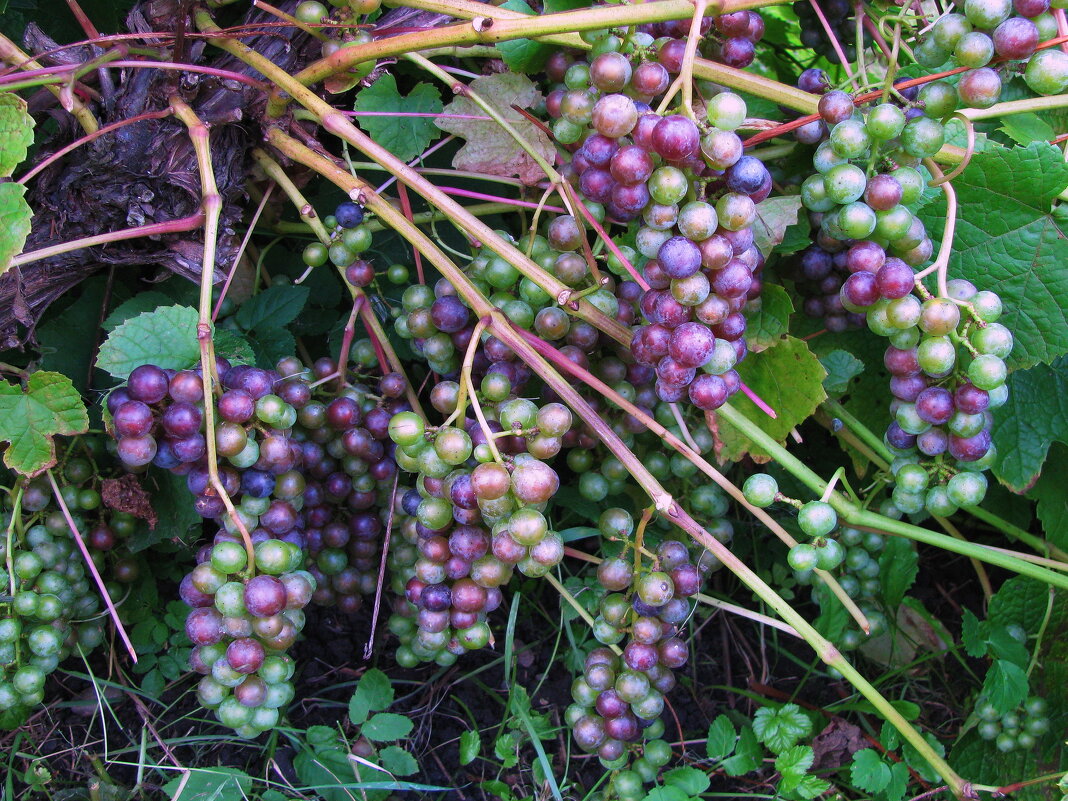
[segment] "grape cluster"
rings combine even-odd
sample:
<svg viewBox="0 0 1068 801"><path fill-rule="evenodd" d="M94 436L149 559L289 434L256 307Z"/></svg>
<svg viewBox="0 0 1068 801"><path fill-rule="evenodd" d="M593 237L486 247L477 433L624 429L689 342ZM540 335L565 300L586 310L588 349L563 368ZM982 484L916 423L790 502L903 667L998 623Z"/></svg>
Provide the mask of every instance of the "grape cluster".
<svg viewBox="0 0 1068 801"><path fill-rule="evenodd" d="M1030 696L1016 709L1002 714L996 705L984 698L977 699L975 713L978 719L977 732L982 739L994 742L1000 752L1007 753L1017 749L1028 750L1034 747L1040 737L1050 730L1048 702L1039 696Z"/></svg>
<svg viewBox="0 0 1068 801"><path fill-rule="evenodd" d="M1068 84L1068 55L1055 48L1036 53L1039 43L1058 36L1057 21L1050 12L1050 0L970 0L962 6L962 12L948 13L940 17L915 51L917 59L925 66L936 68L948 61L969 69L961 76L957 89L960 100L967 107L988 108L1000 100L1005 66L990 66L995 59L1001 62L1026 61L1024 80L1035 93L1046 95L1062 92Z"/></svg>
<svg viewBox="0 0 1068 801"><path fill-rule="evenodd" d="M449 419L443 426L429 427L414 411L396 414L388 425L400 469L417 474L416 488L404 492L400 508L409 517L402 527L398 550L391 556L394 587L402 595L395 606L390 628L403 640L396 657L402 665L434 660L448 664L463 652L487 646L493 636L485 617L502 602L500 589L516 570L530 577L544 576L563 559L563 543L542 512L559 487L559 475L546 461L558 453L572 422L571 412L559 402L540 406L513 394L507 375L494 371L483 378L479 392L486 428L462 409L460 387L450 380L439 383L431 393L432 404ZM459 416L465 421L461 427L449 424Z"/></svg>
<svg viewBox="0 0 1068 801"><path fill-rule="evenodd" d="M749 66L755 58L755 46L764 37L765 25L760 13L752 10L742 10L701 20L700 29L699 53L710 59L740 69ZM640 27L655 38L654 43L658 60L672 72L680 71L691 25L690 19L679 19Z"/></svg>
<svg viewBox="0 0 1068 801"><path fill-rule="evenodd" d="M837 62L838 56L834 49L829 36L814 7L818 6L840 46L843 54L851 62L856 59L856 48L857 28L853 5L846 0L818 0L814 4L806 2L796 4L794 8L801 26L801 41L803 45L820 53L833 62Z"/></svg>
<svg viewBox="0 0 1068 801"><path fill-rule="evenodd" d="M12 532L11 540L0 536L0 595L9 596L0 606L0 722L20 724L30 709L43 701L45 679L73 652L87 654L103 642L106 619L101 613L103 606L97 588L47 479L39 478L25 482L17 511L13 504L16 493L4 498L3 528ZM119 600L128 585L140 578L142 565L121 543L136 529L136 521L130 514L103 507L99 481L111 471L100 473L96 464L106 467L107 457L98 438L84 437L58 442L60 494L113 600Z"/></svg>
<svg viewBox="0 0 1068 801"><path fill-rule="evenodd" d="M666 695L676 684L674 672L688 661L688 647L678 633L691 612L689 598L700 591L705 573L713 567L711 563L693 563L685 543L668 539L657 545L654 562L644 565L626 557L628 552L603 560L597 568L597 583L608 592L600 599L591 631L603 647L625 643L619 656L609 647L596 648L586 657L583 674L572 683L573 703L564 714L577 744L585 751L597 753L605 767L619 767L614 763L626 754L628 743L658 737L662 729L658 721ZM635 533L633 517L625 510L614 506L602 512L598 525L603 538L630 543Z"/></svg>

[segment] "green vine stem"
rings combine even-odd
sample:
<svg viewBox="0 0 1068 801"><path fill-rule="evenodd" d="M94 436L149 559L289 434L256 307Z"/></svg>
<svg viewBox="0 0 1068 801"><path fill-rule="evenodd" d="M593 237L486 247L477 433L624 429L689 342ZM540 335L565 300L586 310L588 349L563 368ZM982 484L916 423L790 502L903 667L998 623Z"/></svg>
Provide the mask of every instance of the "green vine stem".
<svg viewBox="0 0 1068 801"><path fill-rule="evenodd" d="M997 103L985 109L973 108L961 109L958 113L962 116L972 121L976 121L1029 112L1039 112L1068 107L1068 93L1050 96L1031 98Z"/></svg>
<svg viewBox="0 0 1068 801"><path fill-rule="evenodd" d="M16 587L13 561L14 557L14 535L16 523L20 516L22 500L24 492L24 486L20 484L15 492L11 514L6 530L6 567L9 577L9 595L13 598L16 592Z"/></svg>
<svg viewBox="0 0 1068 801"><path fill-rule="evenodd" d="M606 315L587 301L568 302L572 289L546 271L479 219L467 213L464 207L356 128L343 113L335 109L268 59L239 42L224 36L204 10L195 13L196 24L202 31L217 34L210 41L259 71L288 92L302 105L318 117L324 129L352 145L393 174L404 184L427 200L431 205L449 216L450 221L470 237L477 240L507 261L551 296L563 301L567 310L607 334L621 344L629 345L632 335L627 327ZM369 195L372 190L362 183L361 195Z"/></svg>
<svg viewBox="0 0 1068 801"><path fill-rule="evenodd" d="M594 625L594 620L590 614L568 590L563 585L552 572L548 572L544 577L554 588L560 595L592 629ZM617 656L622 655L622 651L617 644L610 644L609 646Z"/></svg>
<svg viewBox="0 0 1068 801"><path fill-rule="evenodd" d="M1061 588L1068 589L1068 578L1015 557L972 543L959 541L950 536L884 516L862 508L838 493L833 493L828 501L845 521L853 525L866 526L908 538L1009 570ZM822 494L826 486L824 480L754 423L728 403L717 411L717 415L730 424L772 456L777 462L818 496Z"/></svg>
<svg viewBox="0 0 1068 801"><path fill-rule="evenodd" d="M217 241L222 202L215 179L211 154L208 129L188 104L176 95L171 95L170 106L176 115L187 127L196 158L201 181L202 208L205 219L203 254L201 272L197 337L199 345L204 398L204 416L207 462L210 483L222 501L231 520L240 532L247 554L246 572L249 577L255 574L255 554L251 536L233 504L219 476L217 459L213 392L218 379L212 336L212 290L214 279Z"/></svg>
<svg viewBox="0 0 1068 801"><path fill-rule="evenodd" d="M1012 539L1017 540L1027 545L1037 552L1045 554L1063 562L1068 562L1068 553L1045 540L980 507L970 507L963 510L972 516L990 525ZM845 409L839 401L829 400L821 404L828 414L837 419L883 461L877 466L887 470L894 457L885 444L871 430Z"/></svg>

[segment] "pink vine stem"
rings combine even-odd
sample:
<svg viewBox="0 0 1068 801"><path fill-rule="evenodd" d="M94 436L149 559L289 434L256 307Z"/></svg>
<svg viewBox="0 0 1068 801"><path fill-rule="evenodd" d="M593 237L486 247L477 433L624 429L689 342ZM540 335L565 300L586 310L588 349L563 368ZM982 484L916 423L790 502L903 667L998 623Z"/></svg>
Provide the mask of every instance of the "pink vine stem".
<svg viewBox="0 0 1068 801"><path fill-rule="evenodd" d="M810 3L833 47L836 54L851 83L853 84L854 90L858 90L858 86L854 75L842 48L834 32L824 14L817 0L809 0Z"/></svg>
<svg viewBox="0 0 1068 801"><path fill-rule="evenodd" d="M455 135L450 134L407 163L407 166L412 167L455 139ZM388 179L375 190L375 194L380 194L397 180L397 176L393 175Z"/></svg>
<svg viewBox="0 0 1068 801"><path fill-rule="evenodd" d="M1054 17L1057 23L1058 34L1060 38L1068 35L1068 19L1066 19L1066 14L1064 8L1057 8L1053 10ZM1062 51L1068 54L1068 42L1062 42L1060 45Z"/></svg>
<svg viewBox="0 0 1068 801"><path fill-rule="evenodd" d="M742 392L762 411L773 419L777 419L777 413L749 387L743 382L739 382L739 386Z"/></svg>
<svg viewBox="0 0 1068 801"><path fill-rule="evenodd" d="M101 596L115 625L116 629L124 643L134 663L138 662L136 652L125 630L103 581L62 496L60 489L51 470L47 470L47 475L57 502L97 586Z"/></svg>
<svg viewBox="0 0 1068 801"><path fill-rule="evenodd" d="M218 316L242 257L259 219L276 185L273 181L265 191L250 221L245 235L239 247L221 290L211 317L213 324Z"/></svg>
<svg viewBox="0 0 1068 801"><path fill-rule="evenodd" d="M579 209L587 223L591 225L606 246L643 290L649 291L651 287L623 254L615 243L581 200L575 195L571 186L565 184L564 189L568 194L573 206Z"/></svg>
<svg viewBox="0 0 1068 801"><path fill-rule="evenodd" d="M498 203L507 204L519 207L535 209L540 208L550 211L561 213L566 213L566 209L550 206L542 206L533 202L506 198L458 188L443 186L438 187L447 194Z"/></svg>

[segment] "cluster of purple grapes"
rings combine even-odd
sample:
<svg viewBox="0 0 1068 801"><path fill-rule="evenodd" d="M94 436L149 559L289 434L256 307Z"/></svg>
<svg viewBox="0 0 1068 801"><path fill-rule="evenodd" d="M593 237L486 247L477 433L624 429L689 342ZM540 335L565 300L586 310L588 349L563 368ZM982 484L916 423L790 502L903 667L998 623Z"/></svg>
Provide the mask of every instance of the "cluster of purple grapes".
<svg viewBox="0 0 1068 801"><path fill-rule="evenodd" d="M1068 84L1068 56L1055 47L1035 54L1039 43L1058 37L1058 23L1051 11L1051 0L971 0L962 6L962 12L947 13L940 17L915 51L916 59L926 67L937 68L949 61L957 65L969 68L960 78L956 92L964 105L981 108L990 107L1000 99L1003 81L1002 74L1008 67L989 66L996 58L1003 62L1028 61L1024 70L1025 83L1036 93L1046 95L1062 92Z"/></svg>
<svg viewBox="0 0 1068 801"><path fill-rule="evenodd" d="M493 636L485 617L502 602L500 589L517 570L530 577L544 576L564 558L563 539L552 529L542 511L559 488L559 476L543 459L554 458L571 427L572 413L560 403L537 404L512 394L507 377L494 371L483 378L481 394L487 423L485 430L476 419L465 417L463 426L444 425L431 428L413 411L396 414L388 426L400 468L418 475L415 488L405 491L399 505L407 517L390 555L393 586L399 597L389 626L403 640L396 657L403 666L429 660L450 665L460 653L486 646ZM451 420L463 413L459 385L444 380L430 394L434 407ZM490 446L491 437L497 450L498 460Z"/></svg>
<svg viewBox="0 0 1068 801"><path fill-rule="evenodd" d="M742 10L714 17L707 17L701 21L700 32L702 38L698 45L700 53L713 60L740 69L749 66L755 58L755 45L764 37L765 27L763 19L758 12L751 10ZM658 61L674 73L680 71L692 20L681 19L641 26L638 28L653 37Z"/></svg>
<svg viewBox="0 0 1068 801"><path fill-rule="evenodd" d="M597 568L597 581L607 592L600 600L593 628L594 637L602 644L587 656L582 674L572 684L573 703L565 713L565 721L571 726L576 743L586 752L595 752L606 767L620 767L620 760L626 758L629 744L643 739L656 740L664 731L659 720L667 693L676 685L674 671L686 665L689 647L678 634L691 612L690 597L698 593L711 564L695 565L686 546L677 540L663 540L656 549L654 564L638 567L624 555L604 560ZM630 514L618 507L604 510L598 523L603 537L627 541L634 535L634 522ZM619 656L611 648L625 641Z"/></svg>
<svg viewBox="0 0 1068 801"><path fill-rule="evenodd" d="M24 482L18 508L13 504L18 490L4 496L0 518L6 531L16 512L20 517L11 530L13 539L0 538L0 587L15 589L0 605L0 725L10 728L22 724L31 709L43 701L45 679L73 652L89 653L103 642L106 618L101 616L101 598L48 481L40 478ZM107 472L107 457L100 439L88 436L57 442L62 469L58 471L62 499L114 601L141 575L141 563L118 545L136 528L136 520L128 514L103 507L99 481L109 475L99 472L94 462Z"/></svg>
<svg viewBox="0 0 1068 801"><path fill-rule="evenodd" d="M236 506L231 514L210 479L204 425L202 376L198 370L167 371L148 364L134 369L127 384L107 399L120 458L131 469L144 469L149 463L185 476L197 512L222 524L211 545L201 548L195 569L181 582L181 597L192 608L185 628L196 647L190 660L194 669L205 674L198 691L201 702L244 736L253 736L275 725L280 710L292 696L292 663L286 655L304 624L304 607L312 600L354 613L360 606L360 594L374 589L381 526L382 493L391 486L397 467L387 449L387 428L392 415L407 408L404 379L392 373L379 380L377 399L363 386L351 386L325 402L314 399L304 364L291 356L280 360L275 371L217 362L221 394L211 396L217 422L214 441L219 481ZM335 362L322 358L310 372L323 380L338 371ZM253 547L254 571L243 540L246 532Z"/></svg>
<svg viewBox="0 0 1068 801"><path fill-rule="evenodd" d="M817 6L846 59L851 62L856 59L857 22L854 11L854 6L846 0L815 0L815 2L798 3L794 7L801 26L801 40L802 44L824 55L832 62L838 63L838 53L833 47L831 39L817 12Z"/></svg>

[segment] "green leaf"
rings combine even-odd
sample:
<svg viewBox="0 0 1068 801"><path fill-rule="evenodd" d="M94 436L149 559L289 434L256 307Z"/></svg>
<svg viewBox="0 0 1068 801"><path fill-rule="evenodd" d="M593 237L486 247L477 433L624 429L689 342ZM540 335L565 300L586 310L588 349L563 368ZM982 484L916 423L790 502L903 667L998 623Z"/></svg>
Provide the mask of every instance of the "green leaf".
<svg viewBox="0 0 1068 801"><path fill-rule="evenodd" d="M1006 626L1000 625L990 625L989 633L986 640L991 654L998 659L1004 660L1026 669L1030 659L1030 654L1027 648L1014 637Z"/></svg>
<svg viewBox="0 0 1068 801"><path fill-rule="evenodd" d="M961 642L967 654L975 659L984 656L987 651L985 632L985 624L979 621L977 617L969 610L965 609L963 613L961 638Z"/></svg>
<svg viewBox="0 0 1068 801"><path fill-rule="evenodd" d="M155 528L149 528L147 524L139 525L136 531L126 540L131 553L137 553L165 540L189 543L195 538L190 532L199 532L204 519L196 513L190 501L189 491L184 477L154 468L149 472L146 483L153 509L157 517Z"/></svg>
<svg viewBox="0 0 1068 801"><path fill-rule="evenodd" d="M467 140L452 160L456 169L507 177L516 176L528 186L546 178L542 169L509 133L492 120L442 118L434 122L439 128ZM473 80L470 87L505 120L509 122L531 149L551 165L555 157L555 147L543 130L529 122L512 105L528 110L537 106L544 99L537 87L525 75L513 73L499 73ZM469 99L461 96L451 101L445 109L448 114L465 115L484 118L486 113Z"/></svg>
<svg viewBox="0 0 1068 801"><path fill-rule="evenodd" d="M851 624L849 613L840 601L834 595L826 585L821 582L816 582L813 587L820 610L820 614L813 621L813 625L822 635L832 638L839 636L842 631Z"/></svg>
<svg viewBox="0 0 1068 801"><path fill-rule="evenodd" d="M905 796L910 778L909 766L902 762L898 762L890 765L890 781L884 791L884 796L887 801L901 801Z"/></svg>
<svg viewBox="0 0 1068 801"><path fill-rule="evenodd" d="M96 365L118 379L125 380L133 369L149 362L162 368L183 369L190 367L200 358L196 331L198 320L197 310L187 306L165 306L150 312L146 312L128 320L111 332L100 348Z"/></svg>
<svg viewBox="0 0 1068 801"><path fill-rule="evenodd" d="M226 329L217 329L213 336L215 356L227 359L232 364L251 364L255 362L255 355L252 347L245 338L233 331Z"/></svg>
<svg viewBox="0 0 1068 801"><path fill-rule="evenodd" d="M1010 374L1006 383L1009 391L1008 401L995 413L992 431L993 441L997 449L997 459L993 467L994 475L1015 492L1024 492L1034 485L1045 461L1051 444L1056 441L1068 444L1068 358L1058 358L1050 365L1040 365Z"/></svg>
<svg viewBox="0 0 1068 801"><path fill-rule="evenodd" d="M706 746L706 755L713 760L721 760L729 756L734 751L737 738L737 733L734 726L725 714L721 714L711 724L708 732Z"/></svg>
<svg viewBox="0 0 1068 801"><path fill-rule="evenodd" d="M840 349L836 349L818 358L827 373L822 385L829 396L839 397L846 392L852 379L861 374L865 368L864 363L848 351Z"/></svg>
<svg viewBox="0 0 1068 801"><path fill-rule="evenodd" d="M1008 362L1011 368L1028 367L1068 352L1068 272L1060 267L1068 261L1068 241L1063 222L1050 213L1052 200L1068 185L1068 167L1059 148L1038 141L1026 147L1008 149L995 147L974 155L968 167L954 181L958 201L956 234L950 264L950 276L969 279L977 286L994 288L1006 301L1006 310L999 322L1007 326L1017 338ZM944 196L923 209L920 215L933 237L943 231L946 205Z"/></svg>
<svg viewBox="0 0 1068 801"><path fill-rule="evenodd" d="M478 757L481 751L481 740L478 730L468 730L461 733L459 745L459 760L461 766L465 766L471 763L474 759Z"/></svg>
<svg viewBox="0 0 1068 801"><path fill-rule="evenodd" d="M754 237L754 243L765 257L769 256L774 248L782 242L787 228L796 223L801 205L800 195L787 195L767 199L756 205L756 218L752 226Z"/></svg>
<svg viewBox="0 0 1068 801"><path fill-rule="evenodd" d="M33 143L34 121L27 111L27 104L22 98L12 92L2 92L0 96L0 178L11 176L15 167L25 160L29 146Z"/></svg>
<svg viewBox="0 0 1068 801"><path fill-rule="evenodd" d="M252 789L252 778L239 769L223 767L189 769L185 775L181 775L164 785L163 790L172 801L228 801L242 801Z"/></svg>
<svg viewBox="0 0 1068 801"><path fill-rule="evenodd" d="M109 314L102 325L103 329L109 333L127 320L144 312L152 311L158 307L173 305L173 301L164 293L154 290L149 290L135 295L119 305Z"/></svg>
<svg viewBox="0 0 1068 801"><path fill-rule="evenodd" d="M1006 581L990 601L987 613L987 619L991 625L1007 626L1013 624L1018 624L1031 634L1037 632L1046 614L1049 590L1048 585L1033 579L1017 576Z"/></svg>
<svg viewBox="0 0 1068 801"><path fill-rule="evenodd" d="M408 735L414 726L414 722L409 718L403 715L392 713L378 713L372 717L361 727L361 734L374 742L386 742L402 739Z"/></svg>
<svg viewBox="0 0 1068 801"><path fill-rule="evenodd" d="M741 380L777 413L777 418L771 418L740 392L732 398L731 405L779 442L784 442L792 429L808 418L827 396L821 384L826 372L805 342L793 337L784 337L773 347L747 357L737 368ZM720 417L719 422L719 434L723 447L718 457L736 461L748 454L759 462L767 462L770 456Z"/></svg>
<svg viewBox="0 0 1068 801"><path fill-rule="evenodd" d="M1068 483L1068 448L1059 444L1054 444L1038 478L1027 497L1037 500L1036 513L1042 525L1042 530L1045 538L1061 549L1068 549L1068 493L1063 492Z"/></svg>
<svg viewBox="0 0 1068 801"><path fill-rule="evenodd" d="M14 182L0 183L0 275L4 274L10 266L11 260L21 252L30 231L33 212L24 198L25 186Z"/></svg>
<svg viewBox="0 0 1068 801"><path fill-rule="evenodd" d="M753 771L761 766L763 753L752 725L746 725L741 728L734 755L723 761L721 766L729 776L739 776Z"/></svg>
<svg viewBox="0 0 1068 801"><path fill-rule="evenodd" d="M394 690L387 675L376 667L365 673L360 679L349 704L349 719L355 725L361 725L366 721L370 712L384 710L392 704L395 695Z"/></svg>
<svg viewBox="0 0 1068 801"><path fill-rule="evenodd" d="M869 793L877 793L885 789L891 781L891 771L889 767L875 750L871 748L866 748L856 752L853 756L850 775L852 784L858 788Z"/></svg>
<svg viewBox="0 0 1068 801"><path fill-rule="evenodd" d="M985 679L981 693L1003 714L1015 709L1026 698L1028 691L1028 680L1024 669L1012 662L998 658L992 664Z"/></svg>
<svg viewBox="0 0 1068 801"><path fill-rule="evenodd" d="M353 801L353 797L359 797L359 793L353 794L344 787L355 783L356 776L352 764L339 748L325 748L314 751L302 750L292 761L298 777L304 785L314 789L314 797L320 797L326 801Z"/></svg>
<svg viewBox="0 0 1068 801"><path fill-rule="evenodd" d="M753 729L757 737L774 753L780 753L811 733L812 727L811 719L795 704L787 703L777 709L770 707L763 707L756 712L753 721Z"/></svg>
<svg viewBox="0 0 1068 801"><path fill-rule="evenodd" d="M918 573L918 555L912 542L904 538L890 537L879 556L879 577L883 599L890 609L896 609L915 580Z"/></svg>
<svg viewBox="0 0 1068 801"><path fill-rule="evenodd" d="M88 430L89 422L85 405L69 378L58 373L38 370L31 375L26 388L0 380L0 442L11 443L4 454L4 465L24 475L34 475L56 464L54 436L80 434Z"/></svg>
<svg viewBox="0 0 1068 801"><path fill-rule="evenodd" d="M385 73L370 86L362 89L358 94L354 108L355 112L389 112L380 116L357 116L360 127L375 141L403 161L410 161L424 151L437 134L434 117L420 117L402 116L397 112L432 114L440 114L443 109L440 95L437 89L429 83L419 82L406 97L399 93L395 77L390 73Z"/></svg>
<svg viewBox="0 0 1068 801"><path fill-rule="evenodd" d="M518 747L515 735L509 732L505 732L498 736L494 743L494 754L502 763L503 767L508 768L515 767L518 763Z"/></svg>
<svg viewBox="0 0 1068 801"><path fill-rule="evenodd" d="M814 799L824 794L830 787L830 782L812 774L805 774L799 778L797 785L793 788L793 792L805 799ZM780 782L780 791L783 791L783 782Z"/></svg>
<svg viewBox="0 0 1068 801"><path fill-rule="evenodd" d="M745 312L747 323L746 340L751 352L759 352L772 347L787 330L789 325L789 318L794 309L790 297L784 288L774 284L767 284L762 291L760 297L746 305Z"/></svg>
<svg viewBox="0 0 1068 801"><path fill-rule="evenodd" d="M82 293L75 301L54 316L50 308L47 320L37 327L36 332L41 358L38 368L58 372L70 377L75 387L81 392L85 392L88 384L90 362L95 352L98 339L95 334L107 290L106 280L92 278L81 285ZM72 331L80 332L78 336L71 336Z"/></svg>
<svg viewBox="0 0 1068 801"><path fill-rule="evenodd" d="M643 799L643 801L690 801L690 796L680 788L672 785L665 786L657 786L650 789Z"/></svg>
<svg viewBox="0 0 1068 801"><path fill-rule="evenodd" d="M258 366L269 369L273 368L279 359L295 352L296 342L292 333L284 328L271 328L257 331L252 333L253 341L253 348L256 356L255 361Z"/></svg>
<svg viewBox="0 0 1068 801"><path fill-rule="evenodd" d="M283 328L294 320L304 308L309 296L309 289L304 286L288 284L272 286L246 300L234 315L234 321L243 329L247 331Z"/></svg>
<svg viewBox="0 0 1068 801"><path fill-rule="evenodd" d="M395 776L409 776L419 772L419 766L417 760L406 750L398 746L392 745L383 749L378 753L381 766Z"/></svg>
<svg viewBox="0 0 1068 801"><path fill-rule="evenodd" d="M1035 113L1027 113L1005 116L1000 119L1001 124L999 129L1019 144L1026 146L1034 142L1046 142L1054 138L1056 134L1053 128Z"/></svg>
<svg viewBox="0 0 1068 801"><path fill-rule="evenodd" d="M705 791L710 785L710 780L706 772L693 767L685 766L670 770L664 774L663 781L667 785L679 788L689 796L696 796Z"/></svg>
<svg viewBox="0 0 1068 801"><path fill-rule="evenodd" d="M815 758L814 752L811 746L798 744L786 749L776 757L775 768L782 775L786 786L780 785L780 792L788 792L800 783L801 779L812 765Z"/></svg>

